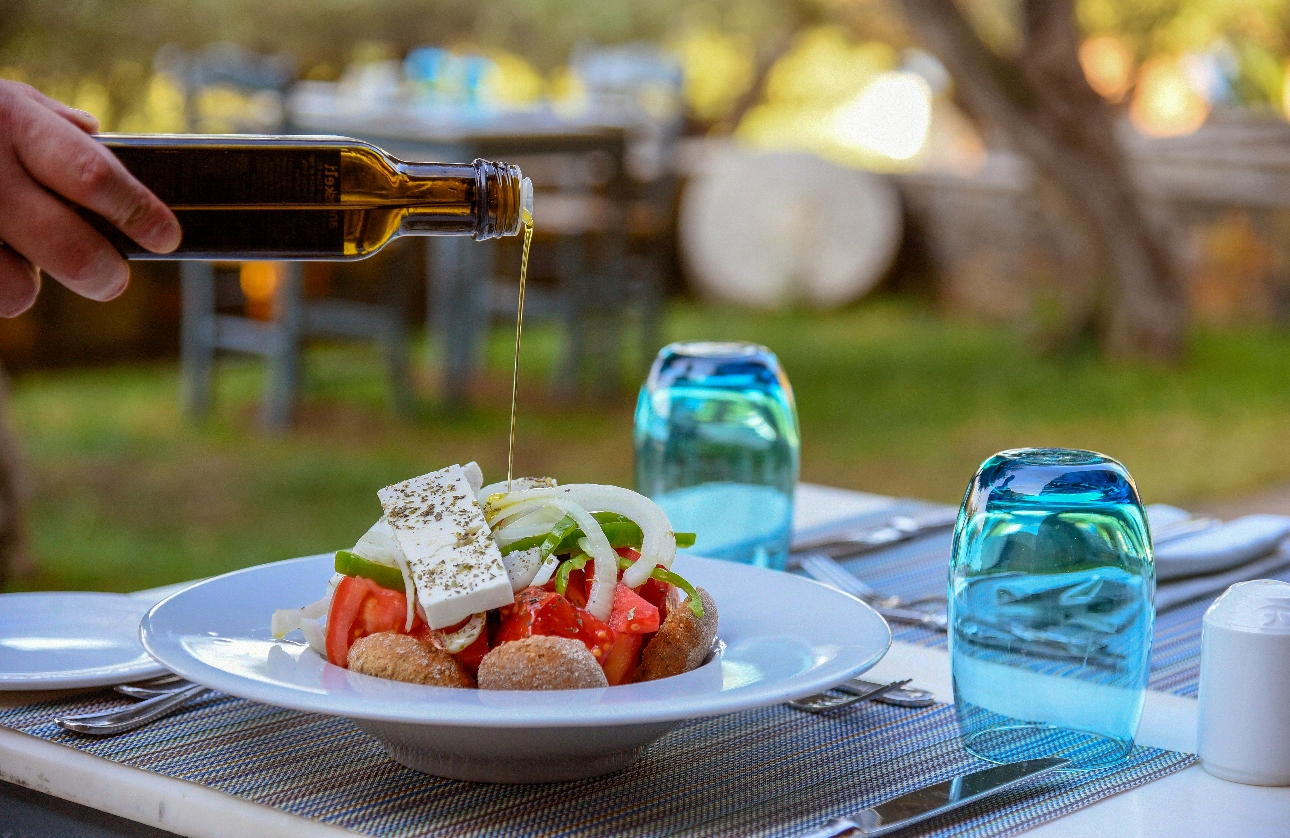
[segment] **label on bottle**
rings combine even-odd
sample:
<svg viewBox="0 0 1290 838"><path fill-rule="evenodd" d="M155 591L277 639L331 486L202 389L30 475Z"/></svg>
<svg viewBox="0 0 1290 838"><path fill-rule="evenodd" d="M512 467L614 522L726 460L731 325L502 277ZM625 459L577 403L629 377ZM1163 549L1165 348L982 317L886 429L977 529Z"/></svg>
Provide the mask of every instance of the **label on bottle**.
<svg viewBox="0 0 1290 838"><path fill-rule="evenodd" d="M270 205L314 205L339 204L341 199L341 150L337 148L284 147L260 146L249 148L206 148L199 146L161 147L108 145L130 172L172 208L187 206Z"/></svg>
<svg viewBox="0 0 1290 838"><path fill-rule="evenodd" d="M180 210L175 211L183 232L181 244L176 253L164 255L151 254L99 216L82 209L81 214L123 254L130 258L172 259L177 258L214 259L245 257L265 259L337 259L345 256L344 236L345 212L340 210L275 210L228 211Z"/></svg>

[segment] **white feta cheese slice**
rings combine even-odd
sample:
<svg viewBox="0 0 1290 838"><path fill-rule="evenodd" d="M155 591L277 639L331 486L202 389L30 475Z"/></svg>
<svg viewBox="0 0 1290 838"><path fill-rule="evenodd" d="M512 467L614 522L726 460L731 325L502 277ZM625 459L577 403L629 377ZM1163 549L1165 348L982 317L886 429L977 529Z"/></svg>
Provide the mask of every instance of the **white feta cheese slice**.
<svg viewBox="0 0 1290 838"><path fill-rule="evenodd" d="M418 600L431 629L447 628L479 612L511 604L514 600L511 583L501 556L462 465L453 466L381 489L378 493L388 523L413 575Z"/></svg>

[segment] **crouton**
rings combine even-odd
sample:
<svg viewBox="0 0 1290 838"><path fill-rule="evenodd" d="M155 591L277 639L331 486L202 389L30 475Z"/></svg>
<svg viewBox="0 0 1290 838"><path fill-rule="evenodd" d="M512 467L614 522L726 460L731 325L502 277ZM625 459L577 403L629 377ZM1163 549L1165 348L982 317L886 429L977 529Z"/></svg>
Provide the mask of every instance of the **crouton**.
<svg viewBox="0 0 1290 838"><path fill-rule="evenodd" d="M486 654L481 661L478 673L479 689L498 690L556 690L607 687L608 681L599 663L583 643L575 639L541 635L536 635L504 643Z"/></svg>
<svg viewBox="0 0 1290 838"><path fill-rule="evenodd" d="M701 586L697 591L704 612L703 617L696 617L687 604L670 609L658 632L643 649L640 663L633 678L637 682L654 680L684 673L696 668L707 658L716 637L718 614L714 598Z"/></svg>
<svg viewBox="0 0 1290 838"><path fill-rule="evenodd" d="M471 688L475 686L474 680L451 654L423 640L404 634L392 632L381 632L358 639L350 648L347 661L349 670L368 675L412 683L444 687Z"/></svg>

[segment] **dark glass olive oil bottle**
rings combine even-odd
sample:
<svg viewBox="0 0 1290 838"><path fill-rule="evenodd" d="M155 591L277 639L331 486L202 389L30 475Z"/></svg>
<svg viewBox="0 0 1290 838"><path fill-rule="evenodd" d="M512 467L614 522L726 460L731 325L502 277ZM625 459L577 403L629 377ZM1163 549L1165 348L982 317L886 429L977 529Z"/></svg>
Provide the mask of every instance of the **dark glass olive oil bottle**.
<svg viewBox="0 0 1290 838"><path fill-rule="evenodd" d="M517 166L481 160L460 164L402 162L370 144L342 137L205 135L101 135L96 138L113 151L129 170L177 214L184 234L178 251L163 255L148 253L98 216L83 210L85 217L130 259L283 260L355 260L373 254L398 235L468 235L480 240L520 233L526 209L531 215L532 191Z"/></svg>

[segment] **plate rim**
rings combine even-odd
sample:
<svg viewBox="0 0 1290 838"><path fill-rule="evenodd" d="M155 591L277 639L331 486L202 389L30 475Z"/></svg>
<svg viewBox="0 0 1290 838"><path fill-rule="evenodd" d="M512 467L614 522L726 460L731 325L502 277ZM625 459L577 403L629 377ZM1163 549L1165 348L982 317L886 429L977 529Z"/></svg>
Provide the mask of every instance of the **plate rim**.
<svg viewBox="0 0 1290 838"><path fill-rule="evenodd" d="M184 652L173 660L166 649L156 647L161 642L160 633L153 625L154 618L178 597L188 596L205 585L277 565L331 559L334 553L320 553L251 566L210 578L168 596L150 608L140 624L140 640L148 653L176 674L220 692L269 705L304 712L384 723L471 728L576 728L647 724L716 716L763 707L814 694L857 675L877 664L889 651L893 640L889 625L873 609L855 597L809 578L783 573L798 583L818 588L858 609L856 613L884 633L881 649L827 677L806 677L810 672L773 682L800 679L798 686L771 696L754 693L741 695L720 690L704 696L705 702L687 695L677 707L675 701L654 699L652 710L625 711L622 705L613 705L607 714L575 719L539 718L520 720L502 715L492 717L422 718L381 711L379 705L373 710L327 709L325 695L286 684L270 683L224 669ZM748 573L781 575L779 571L697 556L686 556L686 561L696 561ZM436 694L454 698L462 690L424 685L406 684L349 672L349 677L366 678L425 691L431 701ZM553 703L563 697L586 695L587 690L527 691ZM706 665L679 677L684 677L707 668L722 658L720 654Z"/></svg>
<svg viewBox="0 0 1290 838"><path fill-rule="evenodd" d="M105 666L45 671L39 674L0 672L0 691L48 691L93 688L140 680L165 674L169 671L153 657L150 661L135 661ZM141 603L139 599L127 593L104 591L20 591L0 594L0 603L6 598L38 599L50 597L100 599L107 598L119 602ZM144 617L149 609L141 609Z"/></svg>

